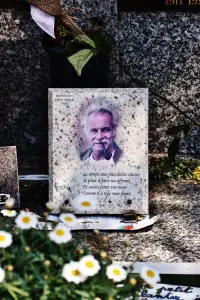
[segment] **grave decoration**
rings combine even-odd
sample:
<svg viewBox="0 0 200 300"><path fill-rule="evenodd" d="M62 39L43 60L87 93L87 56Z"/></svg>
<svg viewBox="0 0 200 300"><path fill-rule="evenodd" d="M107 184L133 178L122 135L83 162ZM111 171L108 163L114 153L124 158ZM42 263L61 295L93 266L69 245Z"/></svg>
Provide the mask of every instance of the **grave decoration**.
<svg viewBox="0 0 200 300"><path fill-rule="evenodd" d="M61 224L52 224L51 228L46 224L43 230L38 230L39 218L36 214L22 210L18 213L14 210L9 210L16 213L13 215L0 216L0 222L1 226L0 235L0 282L1 286L0 291L0 299L46 299L50 300L59 299L72 299L76 300L81 299L118 299L137 300L139 291L148 284L148 272L153 270L147 266L140 274L133 275L133 266L124 266L119 263L114 261L107 251L103 250L107 247L108 240L97 231L95 233L102 242L102 247L93 253L91 252L84 239L72 238L71 226L67 221L66 214L60 213ZM154 271L155 275L154 285L160 280L158 272ZM70 216L75 224L76 217L68 214L68 220Z"/></svg>
<svg viewBox="0 0 200 300"><path fill-rule="evenodd" d="M41 27L44 32L42 40L42 45L48 54L50 66L51 80L51 88L71 88L75 87L84 88L90 88L109 87L109 56L111 49L111 42L110 37L106 32L106 27L102 20L97 18L89 18L84 10L74 7L70 7L66 10L62 9L59 0L49 1L45 1L27 0L31 5L31 15L33 20Z"/></svg>
<svg viewBox="0 0 200 300"><path fill-rule="evenodd" d="M154 223L158 217L149 220L148 201L148 89L49 89L49 156L50 184L49 200L58 206L54 213L59 212L59 207L64 204L67 211L80 215L80 224L76 225L76 230L84 227L90 229L94 228L115 229L136 230ZM56 220L53 215L51 220Z"/></svg>
<svg viewBox="0 0 200 300"><path fill-rule="evenodd" d="M15 146L10 146L6 147L1 147L0 150L0 201L0 205L1 209L5 207L5 203L9 198L11 203L13 202L13 204L15 208L19 208L20 203L19 194L18 172L18 170L16 148ZM3 210L1 211L3 214L7 211Z"/></svg>
<svg viewBox="0 0 200 300"><path fill-rule="evenodd" d="M27 2L34 6L38 7L40 9L50 15L57 16L61 16L62 12L62 8L61 5L60 0L27 0Z"/></svg>

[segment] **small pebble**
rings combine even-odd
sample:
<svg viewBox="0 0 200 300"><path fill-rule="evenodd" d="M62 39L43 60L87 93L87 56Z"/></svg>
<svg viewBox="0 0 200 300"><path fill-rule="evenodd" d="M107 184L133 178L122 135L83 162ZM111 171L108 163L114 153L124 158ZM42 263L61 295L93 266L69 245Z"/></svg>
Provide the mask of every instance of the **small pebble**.
<svg viewBox="0 0 200 300"><path fill-rule="evenodd" d="M20 23L20 19L16 19L15 22L18 26Z"/></svg>

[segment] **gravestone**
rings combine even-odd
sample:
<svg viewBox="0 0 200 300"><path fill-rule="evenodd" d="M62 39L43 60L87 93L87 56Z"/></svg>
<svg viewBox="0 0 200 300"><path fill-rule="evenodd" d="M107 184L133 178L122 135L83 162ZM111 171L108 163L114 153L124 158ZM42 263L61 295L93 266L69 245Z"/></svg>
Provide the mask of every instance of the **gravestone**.
<svg viewBox="0 0 200 300"><path fill-rule="evenodd" d="M18 173L17 158L16 151L16 147L14 146L11 146L7 147L1 147L0 150L0 202L0 206L1 208L5 206L5 200L11 197L15 199L14 207L18 208L20 204L19 201L19 190Z"/></svg>
<svg viewBox="0 0 200 300"><path fill-rule="evenodd" d="M138 214L148 215L148 89L109 89L49 89L49 160L50 182L49 199L56 203L58 207L64 203L67 211L79 214L125 214L133 211Z"/></svg>

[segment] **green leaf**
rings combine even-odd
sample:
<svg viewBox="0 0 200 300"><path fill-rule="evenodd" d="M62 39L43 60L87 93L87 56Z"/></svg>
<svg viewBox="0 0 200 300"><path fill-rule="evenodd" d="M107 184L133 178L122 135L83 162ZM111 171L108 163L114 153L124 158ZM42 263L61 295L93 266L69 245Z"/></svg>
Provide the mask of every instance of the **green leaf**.
<svg viewBox="0 0 200 300"><path fill-rule="evenodd" d="M175 135L182 131L183 131L184 127L183 125L176 125L178 126L173 126L169 128L168 129L166 133L170 135Z"/></svg>
<svg viewBox="0 0 200 300"><path fill-rule="evenodd" d="M94 54L94 50L90 49L83 49L72 55L68 57L67 58L70 63L71 63L75 70L78 76L80 76L83 68Z"/></svg>
<svg viewBox="0 0 200 300"><path fill-rule="evenodd" d="M88 292L84 291L76 290L75 292L76 294L86 298L89 298L90 296L90 294Z"/></svg>
<svg viewBox="0 0 200 300"><path fill-rule="evenodd" d="M76 41L77 39L80 43L84 43L90 45L94 50L96 47L96 46L93 40L91 39L86 35L80 34L81 35L77 35L75 39Z"/></svg>
<svg viewBox="0 0 200 300"><path fill-rule="evenodd" d="M111 292L112 288L112 285L109 284L105 285L105 284L103 281L101 285L94 285L94 287L95 291L96 291L102 294L109 294L107 293Z"/></svg>
<svg viewBox="0 0 200 300"><path fill-rule="evenodd" d="M17 293L22 296L27 297L25 296L29 296L29 294L28 293L24 291L19 289L19 288L12 286L10 286L10 290L11 290Z"/></svg>
<svg viewBox="0 0 200 300"><path fill-rule="evenodd" d="M13 298L14 300L18 300L18 298L16 294L11 290L8 290L8 291Z"/></svg>

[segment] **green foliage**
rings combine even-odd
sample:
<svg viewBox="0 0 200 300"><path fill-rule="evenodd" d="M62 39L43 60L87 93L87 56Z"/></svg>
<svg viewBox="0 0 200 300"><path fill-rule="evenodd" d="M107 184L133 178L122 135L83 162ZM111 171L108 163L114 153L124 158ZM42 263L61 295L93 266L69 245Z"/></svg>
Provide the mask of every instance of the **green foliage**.
<svg viewBox="0 0 200 300"><path fill-rule="evenodd" d="M83 68L94 54L94 50L90 49L84 49L79 51L67 58L70 63L71 63L75 70L78 76L80 76Z"/></svg>
<svg viewBox="0 0 200 300"><path fill-rule="evenodd" d="M57 45L59 45L63 48L67 58L70 63L74 68L78 76L81 76L82 70L86 64L90 61L91 58L101 52L108 55L111 49L111 44L110 39L108 36L98 25L100 21L95 18L93 19L86 19L86 23L87 21L89 26L82 34L75 31L69 26L65 26L61 24L56 26L57 38Z"/></svg>
<svg viewBox="0 0 200 300"><path fill-rule="evenodd" d="M190 179L195 180L197 179L195 175L194 176L194 171L200 164L199 160L191 159L192 158L186 159L178 159L175 161L173 161L168 158L164 157L165 158L160 158L156 159L152 158L150 161L149 169L149 173L150 179L155 180L177 179Z"/></svg>
<svg viewBox="0 0 200 300"><path fill-rule="evenodd" d="M75 38L75 40L76 40L81 43L87 44L88 45L94 49L96 48L96 46L93 40L91 40L87 35L80 34L79 36L78 34Z"/></svg>
<svg viewBox="0 0 200 300"><path fill-rule="evenodd" d="M95 254L95 258L98 260L101 267L100 271L94 276L88 277L86 281L78 284L66 281L61 275L64 264L74 261L79 261L83 256L89 254L88 247L82 247L82 241L77 239L73 239L67 243L57 244L49 239L48 235L49 231L36 229L22 230L16 228L14 223L11 218L6 218L0 217L1 229L11 233L13 238L12 244L6 248L0 248L0 262L1 266L6 272L6 276L4 280L0 285L0 300L22 300L20 299L28 300L94 300L97 296L103 300L112 299L129 299L136 299L136 292L142 288L141 278L135 286L128 284L132 269L127 270L129 273L126 279L122 282L122 286L106 277L106 267L112 263L111 258L101 257L100 252ZM80 251L81 246L82 252Z"/></svg>

